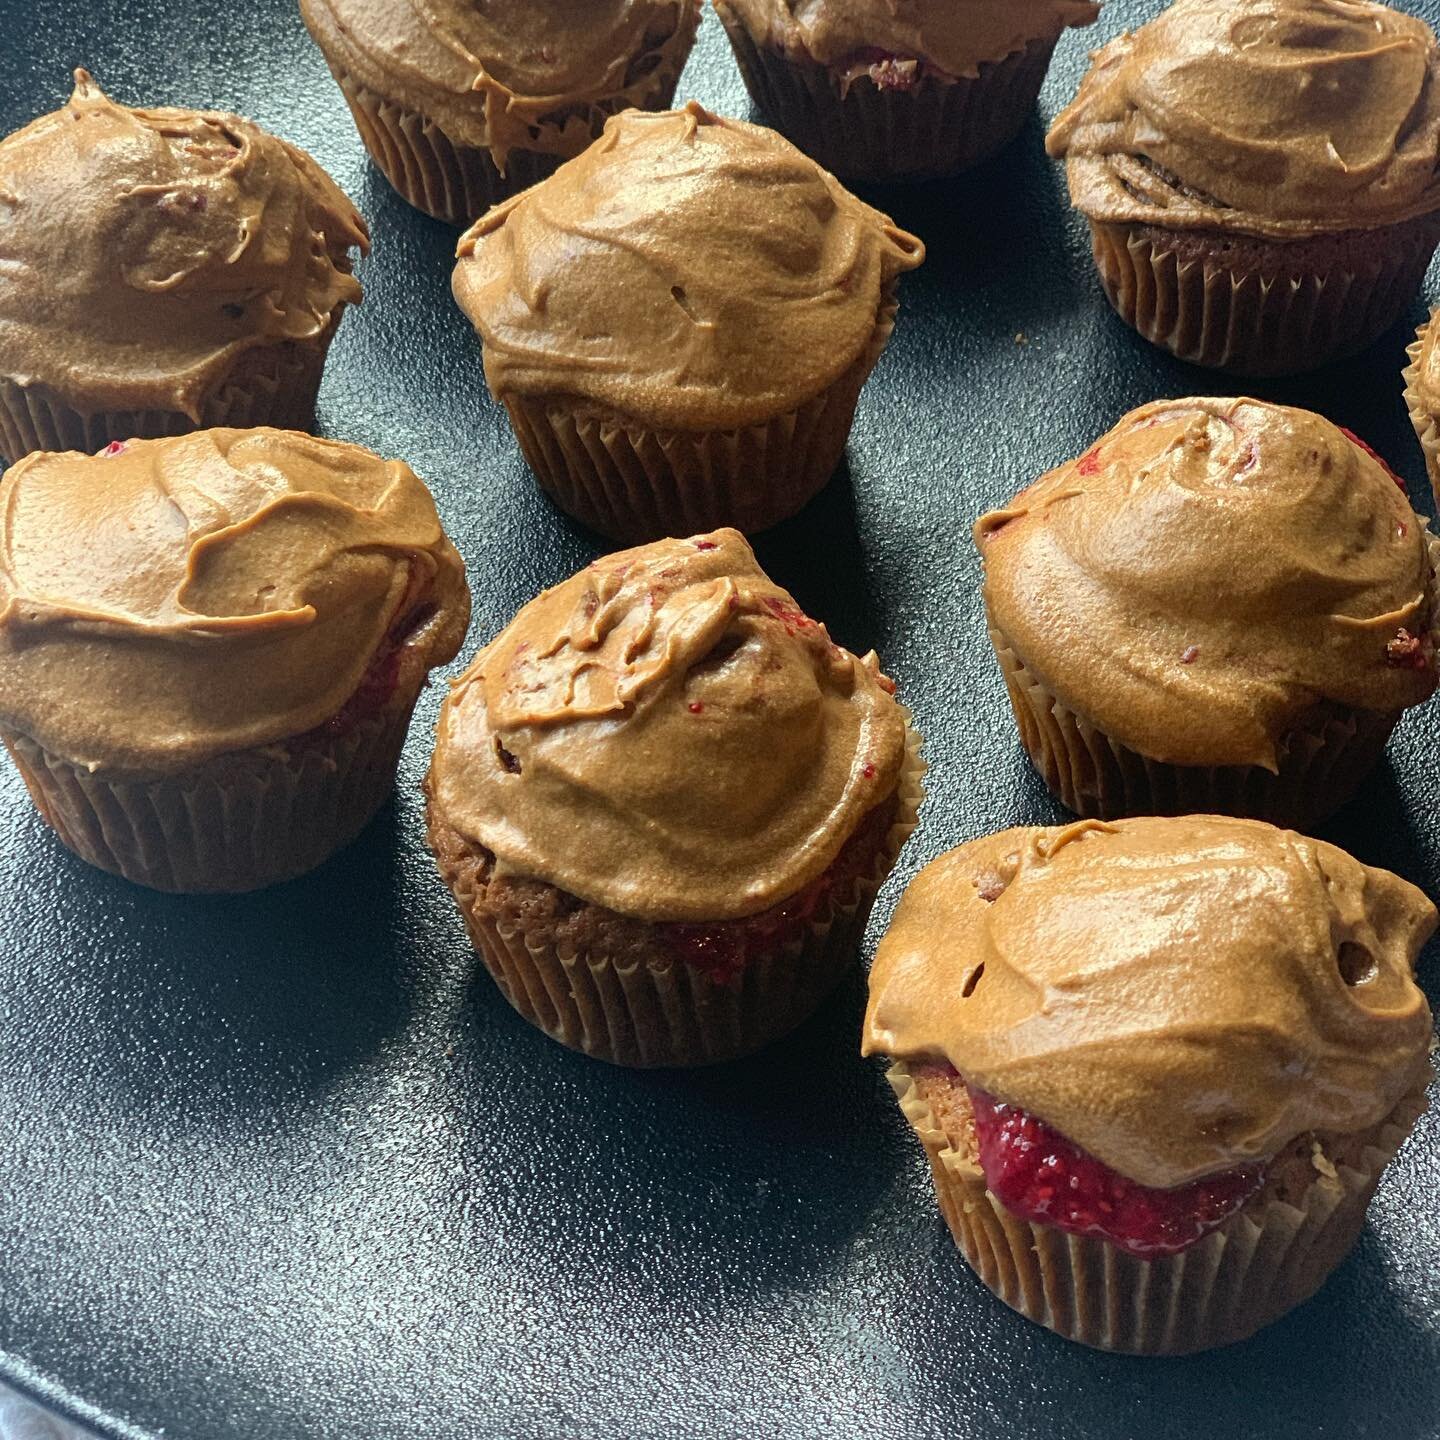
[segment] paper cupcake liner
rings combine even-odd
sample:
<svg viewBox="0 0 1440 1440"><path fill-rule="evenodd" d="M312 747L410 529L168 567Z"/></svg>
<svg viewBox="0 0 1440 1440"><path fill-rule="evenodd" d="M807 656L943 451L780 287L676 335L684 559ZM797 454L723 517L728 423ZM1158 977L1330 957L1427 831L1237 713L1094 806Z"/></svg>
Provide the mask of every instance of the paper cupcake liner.
<svg viewBox="0 0 1440 1440"><path fill-rule="evenodd" d="M1144 1355L1187 1354L1241 1341L1311 1297L1356 1242L1380 1175L1427 1106L1423 1083L1400 1102L1358 1156L1359 1166L1332 1166L1334 1176L1318 1171L1297 1206L1278 1198L1247 1206L1217 1229L1180 1254L1141 1260L1102 1240L1023 1220L1006 1210L986 1188L983 1173L971 1158L954 1149L903 1065L896 1064L888 1075L904 1114L922 1142L929 1161L940 1209L962 1254L982 1282L1010 1308L1066 1338L1102 1350Z"/></svg>
<svg viewBox="0 0 1440 1440"><path fill-rule="evenodd" d="M35 450L96 452L113 441L162 438L207 428L271 426L305 431L313 427L315 404L328 348L343 311L343 305L324 334L313 341L255 347L241 355L227 376L203 402L199 423L180 411L156 409L83 412L39 385L24 386L0 377L0 453L11 464Z"/></svg>
<svg viewBox="0 0 1440 1440"><path fill-rule="evenodd" d="M241 751L174 775L144 776L84 768L48 751L25 734L0 733L40 813L70 850L91 865L156 890L187 893L236 893L258 889L308 872L357 837L390 794L424 670L378 712L334 739L307 738Z"/></svg>
<svg viewBox="0 0 1440 1440"><path fill-rule="evenodd" d="M1418 368L1426 336L1437 312L1432 312L1431 318L1419 327L1415 342L1406 350L1410 363L1403 372L1405 401L1411 422L1421 446L1432 491L1437 507L1440 508L1440 416L1424 402L1421 395Z"/></svg>
<svg viewBox="0 0 1440 1440"><path fill-rule="evenodd" d="M729 526L753 535L798 512L830 479L844 454L861 390L893 333L899 298L893 283L883 296L871 342L859 359L815 399L766 424L732 430L686 432L647 429L616 416L599 415L550 397L505 396L504 402L520 447L539 484L559 508L611 540L636 545L667 536L687 536Z"/></svg>
<svg viewBox="0 0 1440 1440"><path fill-rule="evenodd" d="M726 0L714 0L753 102L789 140L828 170L843 179L875 182L923 180L953 176L992 157L1018 136L1037 100L1057 39L1038 39L1000 62L981 64L977 78L924 78L909 90L883 89L864 77L845 88L834 69L814 61L792 61L775 48L758 44Z"/></svg>
<svg viewBox="0 0 1440 1440"><path fill-rule="evenodd" d="M438 220L457 226L468 225L496 204L550 176L570 155L564 153L513 149L506 154L503 171L488 150L451 138L439 125L417 111L387 99L362 84L354 75L332 63L330 68L345 97L366 150L397 193L411 205ZM645 99L645 109L664 109L670 106L689 45L653 72L654 86ZM609 111L598 105L591 138L598 138Z"/></svg>
<svg viewBox="0 0 1440 1440"><path fill-rule="evenodd" d="M1224 814L1265 820L1300 830L1326 817L1348 800L1380 759L1399 715L1330 707L1287 735L1279 747L1277 774L1256 766L1182 766L1156 761L1122 745L1065 705L1030 671L993 623L990 632L1024 747L1050 791L1070 810L1084 818L1113 819L1136 815Z"/></svg>
<svg viewBox="0 0 1440 1440"><path fill-rule="evenodd" d="M1151 343L1190 363L1254 378L1308 371L1363 350L1395 323L1418 291L1436 244L1436 231L1412 225L1377 232L1374 264L1362 269L1335 269L1322 274L1270 273L1235 267L1219 252L1202 262L1183 258L1150 227L1091 221L1093 253L1104 291L1117 313ZM1284 243L1275 243L1277 255L1283 254Z"/></svg>
<svg viewBox="0 0 1440 1440"><path fill-rule="evenodd" d="M870 875L857 882L853 894L801 939L771 954L750 959L735 983L722 983L680 960L662 968L613 956L571 952L545 938L495 919L477 893L474 865L448 863L451 848L436 839L443 822L430 807L430 843L462 914L475 949L504 996L523 1017L557 1042L597 1059L637 1068L703 1065L733 1059L764 1047L805 1020L853 964L876 895L918 822L924 768L917 735L909 731L896 815Z"/></svg>

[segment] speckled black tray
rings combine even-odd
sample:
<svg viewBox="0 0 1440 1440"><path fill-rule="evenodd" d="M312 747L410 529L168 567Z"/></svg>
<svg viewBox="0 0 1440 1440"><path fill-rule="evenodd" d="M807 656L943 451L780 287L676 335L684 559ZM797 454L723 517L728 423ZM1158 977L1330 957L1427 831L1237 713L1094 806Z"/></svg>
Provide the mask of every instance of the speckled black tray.
<svg viewBox="0 0 1440 1440"><path fill-rule="evenodd" d="M421 779L440 688L422 702L395 802L353 848L308 879L248 899L166 899L86 869L46 833L7 763L0 784L0 1373L112 1434L193 1440L725 1437L1166 1440L1334 1436L1435 1437L1440 1425L1440 1121L1428 1117L1387 1175L1362 1243L1315 1301L1250 1343L1197 1360L1146 1361L1089 1354L1012 1315L968 1273L935 1210L925 1166L876 1065L857 1058L860 975L791 1039L750 1061L692 1074L626 1073L567 1053L521 1023L478 967L421 840ZM950 845L993 828L1059 817L1021 754L981 621L969 522L1148 399L1227 389L1223 380L1166 360L1122 329L1103 302L1058 171L1042 157L1042 122L1074 88L1089 44L1159 10L1159 0L1112 0L1095 31L1065 37L1038 116L1007 155L961 182L873 196L930 243L930 264L906 281L896 338L864 396L847 467L805 513L759 543L762 562L852 649L877 648L916 714L932 768L924 821L876 912L871 945L909 874ZM84 63L120 100L218 106L244 112L314 152L359 202L375 231L364 305L344 320L319 408L324 432L406 458L432 484L476 590L473 649L523 602L598 553L595 541L540 499L482 379L478 345L448 297L453 233L406 208L367 163L343 105L290 0L0 0L0 129L62 102L71 65ZM1431 889L1440 889L1434 706L1407 716L1383 771L1325 834ZM1319 409L1369 439L1429 502L1398 382L1407 334L1397 330L1356 362L1260 392ZM719 26L709 15L680 92L735 114L748 108Z"/></svg>

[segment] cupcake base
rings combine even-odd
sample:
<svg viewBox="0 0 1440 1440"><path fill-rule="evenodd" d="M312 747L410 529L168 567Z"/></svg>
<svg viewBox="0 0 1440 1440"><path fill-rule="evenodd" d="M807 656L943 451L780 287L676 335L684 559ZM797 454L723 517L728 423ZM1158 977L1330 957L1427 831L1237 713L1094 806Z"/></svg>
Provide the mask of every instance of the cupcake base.
<svg viewBox="0 0 1440 1440"><path fill-rule="evenodd" d="M1437 312L1433 312L1430 318L1418 328L1415 341L1407 350L1409 364L1403 373L1405 398L1408 414L1421 447L1431 488L1437 507L1440 508L1440 416L1422 400L1419 382L1419 364L1427 335Z"/></svg>
<svg viewBox="0 0 1440 1440"><path fill-rule="evenodd" d="M1002 634L992 625L990 632L1024 747L1051 793L1079 817L1107 820L1136 815L1224 814L1265 820L1288 828L1305 829L1332 813L1348 800L1380 759L1399 715L1327 707L1317 709L1309 723L1292 731L1280 744L1278 774L1256 766L1190 767L1156 761L1124 746L1069 709L1027 667Z"/></svg>
<svg viewBox="0 0 1440 1440"><path fill-rule="evenodd" d="M1008 1212L988 1190L970 1147L951 1143L906 1067L896 1064L888 1074L903 1111L925 1147L941 1211L962 1254L982 1282L1014 1311L1066 1338L1102 1350L1142 1355L1187 1354L1241 1341L1311 1297L1355 1244L1381 1173L1426 1107L1424 1082L1402 1100L1384 1122L1359 1137L1345 1137L1342 1155L1317 1154L1300 1184L1267 1183L1258 1196L1217 1229L1180 1254L1141 1260L1102 1240L1028 1222Z"/></svg>
<svg viewBox="0 0 1440 1440"><path fill-rule="evenodd" d="M1189 363L1256 378L1307 371L1362 351L1399 320L1418 291L1440 235L1440 217L1426 216L1371 232L1357 231L1288 243L1208 232L1169 231L1153 225L1091 222L1094 258L1105 293L1116 313L1150 342Z"/></svg>
<svg viewBox="0 0 1440 1440"><path fill-rule="evenodd" d="M1055 38L1039 39L999 62L981 64L975 78L943 78L929 73L905 89L881 88L866 74L846 85L835 69L812 60L792 60L779 51L758 43L726 0L715 0L752 100L771 122L800 149L841 179L872 182L925 180L952 176L991 158L1016 138L1033 109L1057 42Z"/></svg>
<svg viewBox="0 0 1440 1440"><path fill-rule="evenodd" d="M92 771L45 750L27 735L0 733L41 815L71 851L92 865L154 890L184 893L238 893L259 889L309 872L357 837L389 796L425 671L417 665L380 710L333 738L318 730L297 739L235 753L173 775L145 775L101 769Z"/></svg>
<svg viewBox="0 0 1440 1440"><path fill-rule="evenodd" d="M758 533L797 513L830 479L843 456L862 389L892 334L899 299L893 285L882 299L872 340L863 354L818 397L767 424L722 431L656 431L621 416L567 403L563 398L508 396L502 397L522 452L543 490L562 510L608 538L623 544L638 544L669 536L688 536L732 525L746 534Z"/></svg>
<svg viewBox="0 0 1440 1440"><path fill-rule="evenodd" d="M923 768L913 731L893 813L872 868L830 902L799 939L766 954L749 957L735 976L718 976L680 959L658 964L627 939L639 923L623 920L607 931L606 913L540 882L528 882L541 902L503 915L487 898L495 857L449 827L431 802L428 813L428 838L443 877L459 905L473 946L508 1002L527 1020L559 1043L597 1059L634 1068L697 1066L734 1059L764 1047L805 1020L853 964L876 895L917 823ZM594 923L583 946L551 917L571 916L583 908Z"/></svg>

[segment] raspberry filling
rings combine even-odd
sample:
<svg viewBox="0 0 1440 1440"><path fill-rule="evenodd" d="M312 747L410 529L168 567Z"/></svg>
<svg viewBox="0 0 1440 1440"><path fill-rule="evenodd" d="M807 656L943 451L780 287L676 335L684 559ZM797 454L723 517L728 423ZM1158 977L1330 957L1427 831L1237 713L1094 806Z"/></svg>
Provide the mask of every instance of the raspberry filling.
<svg viewBox="0 0 1440 1440"><path fill-rule="evenodd" d="M1141 1259L1175 1254L1187 1249L1234 1214L1263 1185L1265 1166L1256 1163L1171 1189L1150 1188L1125 1178L1025 1111L967 1084L973 1112L980 1165L991 1193L1014 1215L1076 1234L1099 1238Z"/></svg>
<svg viewBox="0 0 1440 1440"><path fill-rule="evenodd" d="M1343 426L1339 429L1349 440L1377 463L1403 492L1408 494L1408 488L1404 479L1395 472L1378 452L1351 430Z"/></svg>
<svg viewBox="0 0 1440 1440"><path fill-rule="evenodd" d="M662 943L678 959L702 972L712 982L724 985L737 984L747 965L802 937L808 925L826 912L832 900L847 898L856 882L871 872L897 810L897 801L878 805L868 813L827 870L802 890L757 915L737 920L705 924L665 922L658 926Z"/></svg>

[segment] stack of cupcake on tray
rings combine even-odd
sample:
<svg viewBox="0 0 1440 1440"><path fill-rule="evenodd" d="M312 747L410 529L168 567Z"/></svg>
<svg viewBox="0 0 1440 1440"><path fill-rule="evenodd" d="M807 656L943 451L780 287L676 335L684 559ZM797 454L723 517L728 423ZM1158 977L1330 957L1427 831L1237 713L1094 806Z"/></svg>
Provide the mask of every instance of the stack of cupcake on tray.
<svg viewBox="0 0 1440 1440"><path fill-rule="evenodd" d="M833 472L923 246L835 179L954 175L1015 138L1064 29L1097 18L1086 0L713 0L769 129L670 104L700 17L697 0L511 0L486 6L301 0L378 167L418 209L462 225L453 295L481 335L487 379L544 491L603 536L630 544L534 599L476 654L445 700L427 784L429 841L480 957L519 1012L561 1043L620 1065L692 1065L750 1053L802 1021L853 963L872 904L917 823L924 769L910 718L875 655L850 655L759 568L744 536L798 512ZM1242 398L1149 404L976 525L989 630L1025 749L1075 824L1004 832L941 855L912 883L876 956L863 1049L886 1056L957 1243L986 1285L1029 1317L1085 1344L1148 1354L1199 1349L1242 1338L1311 1295L1354 1242L1379 1175L1425 1106L1432 1021L1413 968L1438 916L1414 886L1281 825L1311 826L1363 786L1400 714L1435 691L1436 566L1429 528L1377 454L1316 414ZM307 434L328 342L360 291L350 259L369 244L365 224L313 159L239 117L116 105L81 71L71 103L0 142L0 701L0 732L41 814L90 863L165 891L243 891L304 873L355 837L388 794L420 687L459 652L471 612L464 568L425 485L402 463ZM1440 50L1425 24L1366 0L1183 0L1109 44L1052 130L1110 302L1144 337L1188 360L1249 375L1293 373L1363 348L1411 304L1440 232ZM1440 360L1425 328L1403 383L1431 474L1440 482Z"/></svg>

